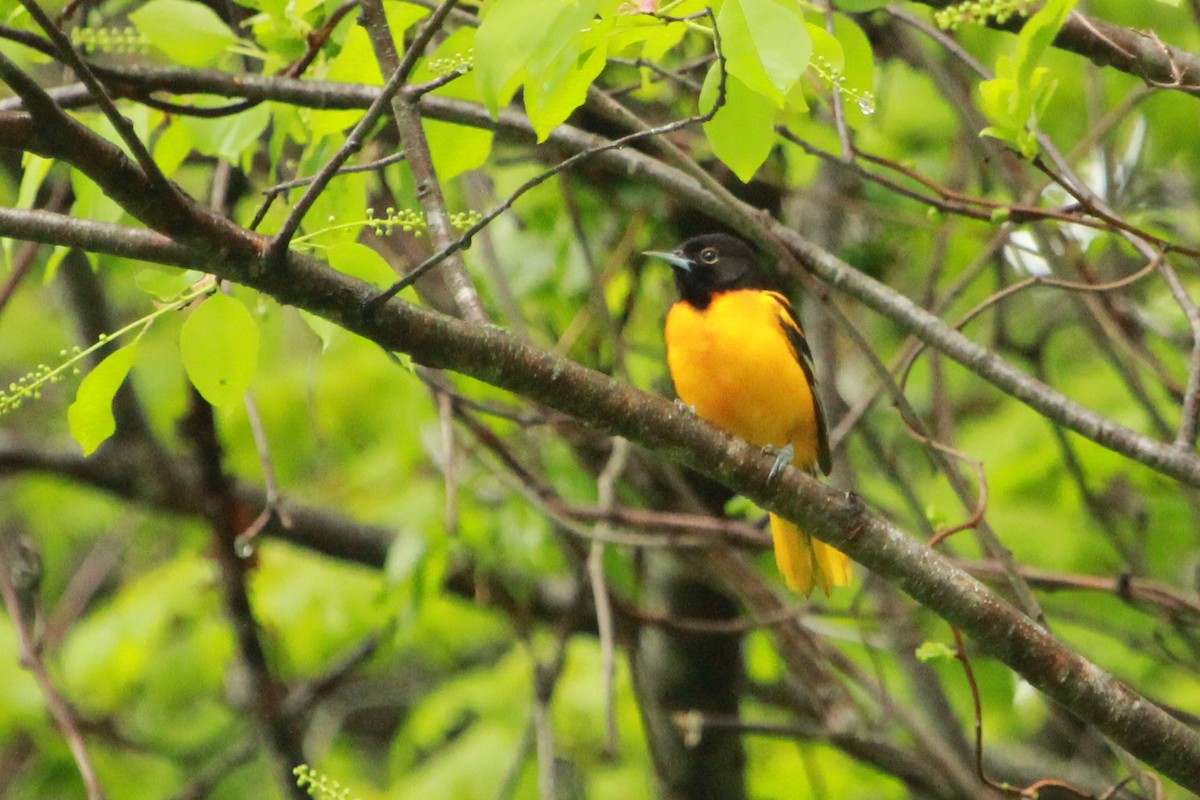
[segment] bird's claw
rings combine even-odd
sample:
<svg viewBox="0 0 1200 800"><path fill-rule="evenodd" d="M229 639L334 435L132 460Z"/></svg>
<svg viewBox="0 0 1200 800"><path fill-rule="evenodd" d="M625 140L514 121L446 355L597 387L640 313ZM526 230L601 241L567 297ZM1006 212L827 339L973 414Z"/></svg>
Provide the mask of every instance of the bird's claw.
<svg viewBox="0 0 1200 800"><path fill-rule="evenodd" d="M693 414L696 414L696 406L684 403L681 399L677 398L674 400L674 404L680 411L687 411Z"/></svg>
<svg viewBox="0 0 1200 800"><path fill-rule="evenodd" d="M775 456L775 461L771 468L768 476L768 480L772 480L794 461L795 454L793 445L789 443L782 447L776 447L769 444L762 449L764 453Z"/></svg>

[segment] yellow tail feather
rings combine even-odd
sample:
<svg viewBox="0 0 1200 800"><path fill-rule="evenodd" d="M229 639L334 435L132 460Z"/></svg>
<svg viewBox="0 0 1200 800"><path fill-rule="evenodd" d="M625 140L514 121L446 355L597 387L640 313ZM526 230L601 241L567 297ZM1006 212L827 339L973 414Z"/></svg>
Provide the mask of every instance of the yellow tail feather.
<svg viewBox="0 0 1200 800"><path fill-rule="evenodd" d="M771 513L770 524L777 565L789 589L807 596L817 586L828 596L833 586L844 586L849 584L851 579L850 561L846 555L825 543L812 539L792 523Z"/></svg>

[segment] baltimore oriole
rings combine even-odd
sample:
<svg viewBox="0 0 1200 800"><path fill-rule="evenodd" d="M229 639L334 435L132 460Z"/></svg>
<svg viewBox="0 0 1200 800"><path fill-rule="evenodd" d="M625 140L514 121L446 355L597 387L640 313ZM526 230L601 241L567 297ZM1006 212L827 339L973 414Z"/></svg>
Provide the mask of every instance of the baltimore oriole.
<svg viewBox="0 0 1200 800"><path fill-rule="evenodd" d="M708 234L688 239L674 253L646 252L671 264L680 296L667 315L665 330L668 365L679 399L704 420L778 455L773 473L790 463L804 469L829 472L831 459L823 410L815 389L811 352L790 302L784 295L769 289L758 270L754 252L746 243L726 234ZM829 595L831 587L850 583L850 564L846 555L800 531L794 524L771 513L770 524L777 565L789 588L808 595L816 585Z"/></svg>

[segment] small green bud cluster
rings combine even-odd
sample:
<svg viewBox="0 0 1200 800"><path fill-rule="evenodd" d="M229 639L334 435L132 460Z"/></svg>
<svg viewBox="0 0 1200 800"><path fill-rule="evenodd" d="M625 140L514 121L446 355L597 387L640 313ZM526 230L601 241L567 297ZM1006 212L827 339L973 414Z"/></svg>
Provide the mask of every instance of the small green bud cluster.
<svg viewBox="0 0 1200 800"><path fill-rule="evenodd" d="M818 55L813 57L810 65L814 72L836 92L845 99L855 103L863 114L870 115L875 112L875 99L873 93L867 90L860 90L846 85L846 79L825 57Z"/></svg>
<svg viewBox="0 0 1200 800"><path fill-rule="evenodd" d="M149 39L133 27L117 27L80 27L72 30L72 42L78 47L91 51L120 54L127 53L146 53L149 48Z"/></svg>
<svg viewBox="0 0 1200 800"><path fill-rule="evenodd" d="M434 75L441 77L455 73L464 74L473 68L473 49L469 49L465 52L458 52L451 56L432 59L427 62L427 66Z"/></svg>
<svg viewBox="0 0 1200 800"><path fill-rule="evenodd" d="M427 224L420 212L412 209L402 209L398 210L392 207L386 208L386 218L375 218L373 209L368 207L366 211L368 227L370 227L378 237L390 233L392 229L397 227L418 237L423 236L427 228Z"/></svg>
<svg viewBox="0 0 1200 800"><path fill-rule="evenodd" d="M414 209L397 209L388 207L384 218L375 218L373 209L367 208L367 224L377 236L385 235L397 227L419 238L426 233L428 226L422 214ZM450 221L454 228L461 231L466 230L482 220L482 213L472 210L450 214Z"/></svg>
<svg viewBox="0 0 1200 800"><path fill-rule="evenodd" d="M934 12L934 20L939 27L945 30L954 30L964 24L986 24L989 18L1002 25L1014 16L1027 16L1032 6L1032 0L968 0Z"/></svg>
<svg viewBox="0 0 1200 800"><path fill-rule="evenodd" d="M35 369L8 385L7 389L0 389L0 417L21 407L26 399L37 400L41 398L41 392L44 387L62 382L69 374L78 375L80 370L77 364L83 353L80 348L76 347L69 351L65 349L60 352L60 356L68 359L64 364L53 368L45 364L39 364Z"/></svg>
<svg viewBox="0 0 1200 800"><path fill-rule="evenodd" d="M483 220L483 216L480 212L473 210L468 211L451 213L450 218L451 223L458 231L465 231Z"/></svg>
<svg viewBox="0 0 1200 800"><path fill-rule="evenodd" d="M293 769L293 773L297 778L297 786L303 789L315 800L350 800L352 792L338 782L319 772L307 765L301 764Z"/></svg>

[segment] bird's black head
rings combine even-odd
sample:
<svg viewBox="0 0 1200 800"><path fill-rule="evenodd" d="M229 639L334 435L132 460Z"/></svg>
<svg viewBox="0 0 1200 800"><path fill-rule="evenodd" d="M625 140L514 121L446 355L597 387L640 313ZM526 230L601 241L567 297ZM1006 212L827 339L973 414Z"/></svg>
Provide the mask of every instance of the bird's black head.
<svg viewBox="0 0 1200 800"><path fill-rule="evenodd" d="M706 309L714 294L735 289L756 287L760 280L755 252L743 241L727 234L718 233L702 235L686 240L672 253L649 251L644 254L660 258L671 264L681 299L700 309Z"/></svg>

